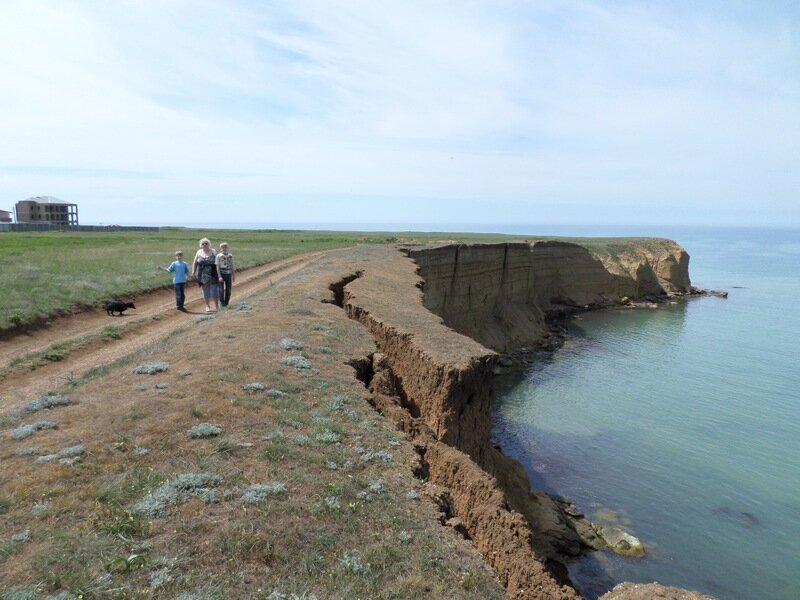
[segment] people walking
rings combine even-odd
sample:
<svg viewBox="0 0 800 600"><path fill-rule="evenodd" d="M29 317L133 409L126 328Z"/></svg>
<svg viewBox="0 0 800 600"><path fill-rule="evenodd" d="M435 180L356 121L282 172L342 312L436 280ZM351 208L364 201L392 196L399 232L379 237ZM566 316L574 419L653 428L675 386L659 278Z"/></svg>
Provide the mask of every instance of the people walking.
<svg viewBox="0 0 800 600"><path fill-rule="evenodd" d="M222 307L228 306L231 296L233 283L235 279L235 271L233 255L228 252L228 244L223 241L220 245L220 251L216 256L216 265L218 274L219 296Z"/></svg>
<svg viewBox="0 0 800 600"><path fill-rule="evenodd" d="M175 251L175 260L166 268L159 266L157 268L165 272L173 273L173 284L175 293L176 309L185 312L186 310L184 306L185 300L185 286L188 280L189 274L189 266L183 259L183 251Z"/></svg>
<svg viewBox="0 0 800 600"><path fill-rule="evenodd" d="M212 312L211 303L213 302L214 307L213 311L219 310L219 304L218 277L216 266L216 252L211 246L209 238L202 238L199 242L199 248L195 255L192 264L192 272L196 277L201 287L203 299L206 307L206 312Z"/></svg>

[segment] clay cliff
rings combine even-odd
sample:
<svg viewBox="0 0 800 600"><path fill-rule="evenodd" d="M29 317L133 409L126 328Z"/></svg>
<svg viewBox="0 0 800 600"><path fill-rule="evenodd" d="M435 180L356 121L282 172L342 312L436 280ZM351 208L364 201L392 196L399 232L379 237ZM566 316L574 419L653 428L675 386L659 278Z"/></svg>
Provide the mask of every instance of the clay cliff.
<svg viewBox="0 0 800 600"><path fill-rule="evenodd" d="M550 336L548 319L567 311L610 306L637 299L688 294L691 290L688 269L689 258L686 252L671 240L646 239L625 241L615 240L602 244L595 241L589 248L577 244L558 241L540 241L486 245L451 245L421 249L408 249L408 255L419 265L419 273L424 281L424 306L442 318L448 326L488 347L502 352L521 346L542 345Z"/></svg>
<svg viewBox="0 0 800 600"><path fill-rule="evenodd" d="M532 489L521 465L497 452L490 444L494 370L498 353L523 345L548 345L553 316L642 299L689 294L688 256L676 243L666 240L617 240L592 246L553 241L484 245L449 245L403 248L404 255L376 248L369 258L331 285L331 299L370 331L378 350L374 355L352 363L371 392L374 406L410 436L419 455L418 474L429 482L442 509L442 521L471 539L504 584L510 598L578 598L559 560L586 547L603 545L578 511Z"/></svg>

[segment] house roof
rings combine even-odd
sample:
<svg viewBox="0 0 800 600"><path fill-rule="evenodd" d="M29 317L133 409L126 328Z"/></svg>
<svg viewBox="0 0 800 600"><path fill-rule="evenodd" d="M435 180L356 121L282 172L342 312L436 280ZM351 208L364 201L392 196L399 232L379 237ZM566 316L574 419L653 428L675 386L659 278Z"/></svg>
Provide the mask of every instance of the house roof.
<svg viewBox="0 0 800 600"><path fill-rule="evenodd" d="M24 200L26 202L36 202L40 204L70 205L73 205L74 203L67 202L51 196L39 196L37 197L31 197Z"/></svg>

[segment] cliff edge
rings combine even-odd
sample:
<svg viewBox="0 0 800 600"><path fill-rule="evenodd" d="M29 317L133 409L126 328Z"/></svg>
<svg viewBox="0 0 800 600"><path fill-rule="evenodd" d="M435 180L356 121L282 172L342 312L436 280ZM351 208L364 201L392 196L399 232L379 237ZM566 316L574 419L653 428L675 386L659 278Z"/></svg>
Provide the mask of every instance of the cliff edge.
<svg viewBox="0 0 800 600"><path fill-rule="evenodd" d="M689 255L673 241L661 239L628 240L594 240L589 246L560 241L547 241L478 245L451 245L405 250L419 267L419 273L423 280L424 306L441 317L448 326L490 348L503 352L520 346L547 345L553 319L569 312L624 304L633 300L665 298L689 294L692 290L688 273Z"/></svg>
<svg viewBox="0 0 800 600"><path fill-rule="evenodd" d="M511 598L577 598L560 559L602 544L580 513L531 488L522 467L490 446L494 368L499 354L519 346L548 345L554 316L643 299L668 298L691 294L687 252L670 240L614 240L612 244L583 245L558 241L477 245L445 245L401 248L403 254L376 248L369 260L331 285L331 300L368 329L376 343L377 352L354 366L371 392L375 407L411 437L419 456L418 475L428 480L442 509L442 521L470 538L497 574Z"/></svg>

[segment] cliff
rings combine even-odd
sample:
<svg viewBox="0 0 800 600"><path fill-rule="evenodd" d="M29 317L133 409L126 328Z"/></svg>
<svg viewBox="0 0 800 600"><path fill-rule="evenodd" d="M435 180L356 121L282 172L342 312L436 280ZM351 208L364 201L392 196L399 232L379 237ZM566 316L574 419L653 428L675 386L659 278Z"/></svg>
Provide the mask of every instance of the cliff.
<svg viewBox="0 0 800 600"><path fill-rule="evenodd" d="M636 299L688 294L691 290L688 269L689 257L683 249L670 240L593 241L588 247L562 241L541 241L486 245L452 245L421 249L407 249L408 255L419 265L419 273L424 281L424 306L442 318L448 326L490 348L503 352L516 347L544 344L549 336L548 317L566 311L612 306Z"/></svg>
<svg viewBox="0 0 800 600"><path fill-rule="evenodd" d="M556 241L484 245L449 245L403 248L405 256L379 248L331 285L330 299L369 330L377 346L376 354L353 363L371 393L374 406L411 437L419 456L418 474L432 485L445 522L470 537L505 585L510 598L577 598L559 561L566 554L577 554L583 546L601 546L587 521L571 507L565 507L548 496L531 489L521 465L497 452L490 444L494 368L498 355L490 347L503 352L520 345L547 345L552 316L646 298L689 294L688 256L676 243L666 240L615 240L592 246Z"/></svg>

